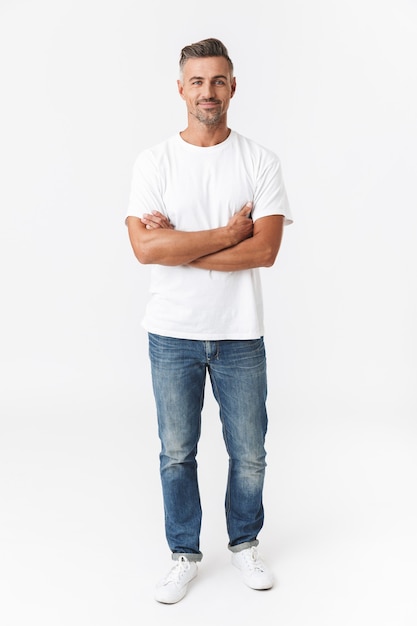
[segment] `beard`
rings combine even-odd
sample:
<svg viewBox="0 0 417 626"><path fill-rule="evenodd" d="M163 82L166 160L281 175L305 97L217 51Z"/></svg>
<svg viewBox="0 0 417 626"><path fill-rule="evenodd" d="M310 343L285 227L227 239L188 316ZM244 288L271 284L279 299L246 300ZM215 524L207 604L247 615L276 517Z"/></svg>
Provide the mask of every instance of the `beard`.
<svg viewBox="0 0 417 626"><path fill-rule="evenodd" d="M208 126L214 126L218 125L221 120L222 116L221 108L211 111L206 111L202 110L197 107L195 112L195 116L199 122Z"/></svg>

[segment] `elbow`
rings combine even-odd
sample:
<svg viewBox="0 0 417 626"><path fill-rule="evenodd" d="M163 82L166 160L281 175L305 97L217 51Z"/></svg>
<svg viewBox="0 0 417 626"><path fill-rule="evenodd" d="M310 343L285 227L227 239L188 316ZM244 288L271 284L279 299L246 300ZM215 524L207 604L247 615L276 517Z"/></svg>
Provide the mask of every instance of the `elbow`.
<svg viewBox="0 0 417 626"><path fill-rule="evenodd" d="M146 229L144 225L140 224L140 220L137 218L129 218L130 222L128 223L129 229L129 237L133 253L136 259L139 263L144 265L153 264L157 262L155 258L157 251L157 249L154 243L154 236L153 231Z"/></svg>
<svg viewBox="0 0 417 626"><path fill-rule="evenodd" d="M145 256L140 253L135 253L135 256L137 260L141 265L145 265L149 264Z"/></svg>
<svg viewBox="0 0 417 626"><path fill-rule="evenodd" d="M138 245L134 247L134 254L139 263L143 265L148 265L156 262L152 256L149 248L145 245Z"/></svg>
<svg viewBox="0 0 417 626"><path fill-rule="evenodd" d="M273 248L268 246L264 248L263 252L262 267L269 268L273 266L275 262L277 257L278 251L276 248Z"/></svg>
<svg viewBox="0 0 417 626"><path fill-rule="evenodd" d="M142 252L139 252L134 254L139 263L143 265L148 265L154 263L154 261L147 255Z"/></svg>

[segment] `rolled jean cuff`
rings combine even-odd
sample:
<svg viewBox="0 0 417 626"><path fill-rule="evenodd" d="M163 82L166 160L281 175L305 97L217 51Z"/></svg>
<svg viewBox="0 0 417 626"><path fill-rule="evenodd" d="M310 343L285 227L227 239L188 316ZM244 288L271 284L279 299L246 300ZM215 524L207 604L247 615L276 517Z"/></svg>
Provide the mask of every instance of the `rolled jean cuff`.
<svg viewBox="0 0 417 626"><path fill-rule="evenodd" d="M172 560L178 560L182 556L186 558L189 562L199 562L202 560L203 554L201 553L181 553L177 552L179 553L172 553Z"/></svg>
<svg viewBox="0 0 417 626"><path fill-rule="evenodd" d="M254 546L258 546L260 542L256 539L254 540L245 542L235 545L231 546L229 543L228 548L232 553L237 553L243 550L250 548Z"/></svg>

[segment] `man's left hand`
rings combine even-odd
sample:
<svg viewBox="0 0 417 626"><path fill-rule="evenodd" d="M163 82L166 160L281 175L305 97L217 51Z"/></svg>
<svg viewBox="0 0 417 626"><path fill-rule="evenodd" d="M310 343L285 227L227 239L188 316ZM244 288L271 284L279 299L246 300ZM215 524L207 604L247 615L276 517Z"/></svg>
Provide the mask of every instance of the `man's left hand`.
<svg viewBox="0 0 417 626"><path fill-rule="evenodd" d="M154 210L151 214L145 213L141 219L141 223L145 224L147 229L154 229L161 228L170 229L174 229L174 226L167 217L158 211Z"/></svg>

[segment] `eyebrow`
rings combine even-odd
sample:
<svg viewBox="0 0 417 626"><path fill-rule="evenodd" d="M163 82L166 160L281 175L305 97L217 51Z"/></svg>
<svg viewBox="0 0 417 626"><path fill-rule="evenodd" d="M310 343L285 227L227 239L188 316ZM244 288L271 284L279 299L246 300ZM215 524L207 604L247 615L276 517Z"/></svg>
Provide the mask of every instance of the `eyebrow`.
<svg viewBox="0 0 417 626"><path fill-rule="evenodd" d="M211 76L210 80L213 80L221 78L227 80L227 76L223 75L216 75L212 77ZM192 76L194 77L190 77L189 82L193 81L194 80L204 80L204 77L198 76Z"/></svg>

